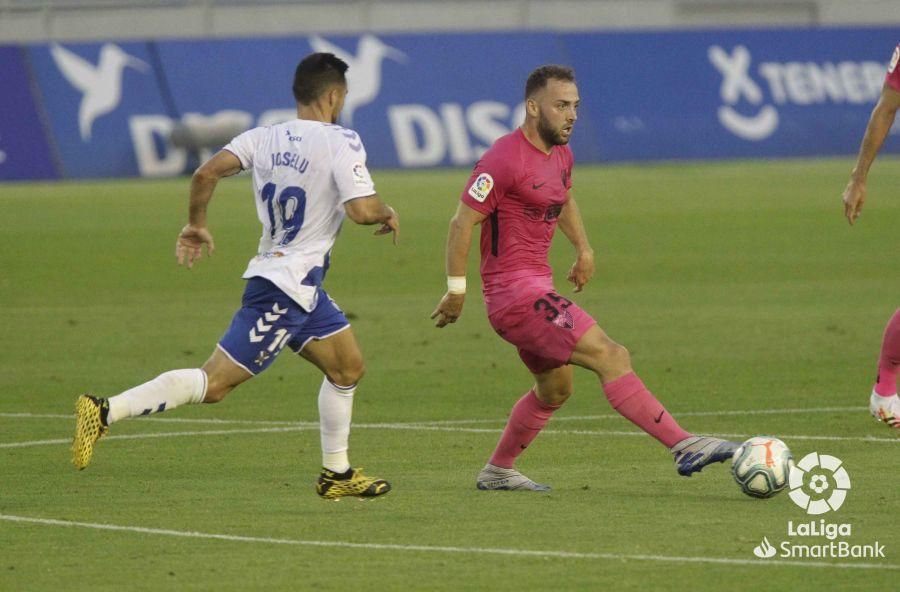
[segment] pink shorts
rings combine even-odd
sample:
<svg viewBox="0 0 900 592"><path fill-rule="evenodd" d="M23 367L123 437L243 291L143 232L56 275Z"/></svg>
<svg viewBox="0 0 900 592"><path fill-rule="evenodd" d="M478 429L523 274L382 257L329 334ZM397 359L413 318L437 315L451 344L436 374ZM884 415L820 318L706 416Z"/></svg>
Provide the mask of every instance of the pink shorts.
<svg viewBox="0 0 900 592"><path fill-rule="evenodd" d="M532 286L522 291L522 295L510 305L493 314L489 314L489 322L500 336L517 347L521 359L533 374L538 374L567 364L578 341L597 322L572 301L553 291Z"/></svg>

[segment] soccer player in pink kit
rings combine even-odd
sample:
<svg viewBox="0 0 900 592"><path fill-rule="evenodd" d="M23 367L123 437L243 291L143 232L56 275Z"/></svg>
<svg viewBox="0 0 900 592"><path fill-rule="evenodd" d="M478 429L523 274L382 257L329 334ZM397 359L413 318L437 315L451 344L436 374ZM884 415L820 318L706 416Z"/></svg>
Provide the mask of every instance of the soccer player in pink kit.
<svg viewBox="0 0 900 592"><path fill-rule="evenodd" d="M871 114L851 177L843 194L845 215L851 225L859 218L866 198L866 185L868 172L894 122L900 103L900 44L898 44L892 56L880 98ZM900 370L900 308L890 319L885 329L878 365L878 373L870 399L870 412L876 418L894 428L900 429L900 401L897 394L897 377Z"/></svg>
<svg viewBox="0 0 900 592"><path fill-rule="evenodd" d="M475 482L479 489L548 491L550 487L533 481L514 469L514 462L572 393L572 364L596 372L608 401L617 411L658 440L673 453L678 473L688 476L711 463L730 459L739 444L715 438L694 436L681 428L632 370L628 351L605 334L590 315L554 289L547 255L557 224L576 249L577 259L567 275L578 293L594 274L594 258L576 202L569 194L574 160L568 144L577 116L579 96L572 69L548 64L533 71L525 84L526 118L521 128L497 140L477 163L450 224L447 251L448 290L433 313L438 328L458 321L465 298L465 270L473 227L481 223L481 273L489 322L500 336L517 347L522 360L534 375L535 385L515 404L497 447Z"/></svg>

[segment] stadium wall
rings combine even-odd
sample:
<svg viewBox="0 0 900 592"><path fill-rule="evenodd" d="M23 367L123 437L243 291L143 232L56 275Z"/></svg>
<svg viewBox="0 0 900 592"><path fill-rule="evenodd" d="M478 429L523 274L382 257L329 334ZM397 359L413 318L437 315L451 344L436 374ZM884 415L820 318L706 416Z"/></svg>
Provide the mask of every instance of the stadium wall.
<svg viewBox="0 0 900 592"><path fill-rule="evenodd" d="M17 42L123 40L142 39L256 37L326 33L337 34L434 32L513 31L531 30L670 29L728 27L897 25L900 21L897 0L0 0L0 43Z"/></svg>
<svg viewBox="0 0 900 592"><path fill-rule="evenodd" d="M618 32L554 32L411 34L147 41L0 46L0 180L24 179L175 176L190 172L209 152L172 145L171 134L177 127L242 129L290 119L294 111L290 83L297 58L311 51L334 51L351 63L350 90L342 123L357 130L365 140L371 166L413 168L471 165L493 140L516 126L522 117L522 89L525 77L538 64L553 62L572 64L577 72L583 104L572 145L579 162L651 161L680 159L767 158L853 154L882 85L888 59L898 40L895 28L796 28ZM893 137L884 150L900 151Z"/></svg>

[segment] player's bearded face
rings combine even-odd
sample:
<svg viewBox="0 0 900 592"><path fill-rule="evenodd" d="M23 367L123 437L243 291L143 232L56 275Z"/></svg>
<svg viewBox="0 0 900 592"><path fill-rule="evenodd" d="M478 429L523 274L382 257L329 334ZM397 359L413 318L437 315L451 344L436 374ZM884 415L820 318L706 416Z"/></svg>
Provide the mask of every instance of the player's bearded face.
<svg viewBox="0 0 900 592"><path fill-rule="evenodd" d="M543 141L549 145L563 145L567 144L569 140L569 136L563 133L562 127L555 125L547 115L542 111L538 122L537 129Z"/></svg>
<svg viewBox="0 0 900 592"><path fill-rule="evenodd" d="M537 123L537 130L543 141L549 145L564 145L569 142L574 124L577 118L577 110L579 99L576 84L566 81L550 80L539 102L539 117Z"/></svg>

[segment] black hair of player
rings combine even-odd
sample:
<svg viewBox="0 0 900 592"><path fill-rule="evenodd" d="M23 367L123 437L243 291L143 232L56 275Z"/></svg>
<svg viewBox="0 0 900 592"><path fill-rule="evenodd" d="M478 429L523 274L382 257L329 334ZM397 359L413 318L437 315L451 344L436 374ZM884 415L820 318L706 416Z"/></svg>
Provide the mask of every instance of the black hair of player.
<svg viewBox="0 0 900 592"><path fill-rule="evenodd" d="M305 105L311 104L334 84L346 85L346 72L349 68L348 64L331 53L312 53L303 59L296 67L292 89L295 100L299 103Z"/></svg>
<svg viewBox="0 0 900 592"><path fill-rule="evenodd" d="M570 67L559 65L551 64L539 67L530 74L526 82L525 89L525 98L528 99L541 89L545 88L549 80L558 80L575 83L575 75L574 70Z"/></svg>

